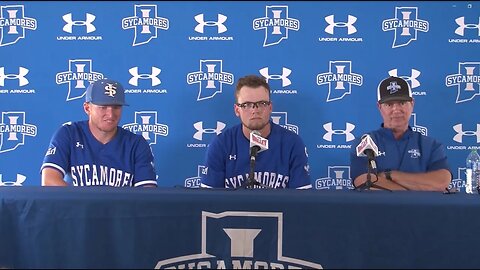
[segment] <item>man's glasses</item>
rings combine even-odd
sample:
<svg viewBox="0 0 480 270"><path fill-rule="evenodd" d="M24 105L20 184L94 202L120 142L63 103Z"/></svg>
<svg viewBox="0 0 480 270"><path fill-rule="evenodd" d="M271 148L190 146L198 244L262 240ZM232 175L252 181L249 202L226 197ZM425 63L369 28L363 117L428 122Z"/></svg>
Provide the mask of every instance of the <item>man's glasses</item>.
<svg viewBox="0 0 480 270"><path fill-rule="evenodd" d="M267 107L271 104L271 101L260 101L256 102L252 102L236 103L236 105L243 109L252 109L256 107L256 108L263 109Z"/></svg>

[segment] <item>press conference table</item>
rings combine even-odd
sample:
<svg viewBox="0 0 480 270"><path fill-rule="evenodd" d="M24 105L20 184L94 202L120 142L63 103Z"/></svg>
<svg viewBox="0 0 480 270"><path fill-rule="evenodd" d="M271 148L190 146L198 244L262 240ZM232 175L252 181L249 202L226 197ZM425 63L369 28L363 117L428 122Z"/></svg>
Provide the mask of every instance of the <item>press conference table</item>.
<svg viewBox="0 0 480 270"><path fill-rule="evenodd" d="M446 194L439 192L335 191L304 190L216 190L172 188L24 187L0 187L0 267L17 268L229 268L375 268L480 268L480 195Z"/></svg>

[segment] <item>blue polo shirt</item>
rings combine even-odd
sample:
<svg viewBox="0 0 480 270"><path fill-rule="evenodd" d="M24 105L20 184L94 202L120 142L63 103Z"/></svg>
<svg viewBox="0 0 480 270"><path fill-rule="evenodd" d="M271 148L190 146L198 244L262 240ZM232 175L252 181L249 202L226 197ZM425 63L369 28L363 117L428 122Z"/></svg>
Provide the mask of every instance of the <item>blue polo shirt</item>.
<svg viewBox="0 0 480 270"><path fill-rule="evenodd" d="M394 170L413 173L427 172L442 169L446 169L450 171L446 154L445 149L441 143L432 138L413 131L410 126L400 139L396 140L391 129L383 128L383 123L381 128L369 133L376 145L378 146L379 154L376 158L376 162L378 172L382 172L386 170ZM352 145L352 149L350 153L350 161L352 181L361 174L367 173L368 169L367 157L357 157L356 152L356 147L362 138L357 138Z"/></svg>

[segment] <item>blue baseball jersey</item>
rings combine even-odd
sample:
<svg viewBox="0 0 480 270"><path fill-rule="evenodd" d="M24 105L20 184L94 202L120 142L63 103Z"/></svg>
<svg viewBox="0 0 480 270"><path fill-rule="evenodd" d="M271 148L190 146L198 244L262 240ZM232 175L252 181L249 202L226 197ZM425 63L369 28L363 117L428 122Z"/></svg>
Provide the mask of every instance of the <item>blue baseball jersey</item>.
<svg viewBox="0 0 480 270"><path fill-rule="evenodd" d="M271 188L287 188L306 189L312 187L309 172L308 158L306 152L306 148L300 136L278 125L271 122L271 131L268 137L269 149L261 152L257 154L255 166L255 179L259 182ZM226 130L214 138L207 149L206 158L206 174L202 175L201 182L201 187L222 188L235 188L243 186L248 179L250 171L250 145L249 138L245 137L242 131L242 125L239 124Z"/></svg>
<svg viewBox="0 0 480 270"><path fill-rule="evenodd" d="M427 172L442 169L446 169L450 171L445 151L443 145L431 137L425 136L418 132L414 132L409 125L407 130L400 140L396 140L391 129L381 128L370 133L369 134L377 146L379 151L379 156L376 157L377 171L382 172L386 170L396 170L405 172L416 173ZM361 138L357 138L353 143L350 155L351 175L352 181L361 174L367 173L368 169L367 157L357 157L356 152L356 147L360 142Z"/></svg>
<svg viewBox="0 0 480 270"><path fill-rule="evenodd" d="M40 171L47 166L56 169L62 173L66 182L74 186L111 186L115 187L130 186L157 185L153 154L148 143L142 136L138 135L119 127L115 136L111 141L106 144L100 143L93 135L88 126L88 121L82 121L65 124L59 128L52 138Z"/></svg>

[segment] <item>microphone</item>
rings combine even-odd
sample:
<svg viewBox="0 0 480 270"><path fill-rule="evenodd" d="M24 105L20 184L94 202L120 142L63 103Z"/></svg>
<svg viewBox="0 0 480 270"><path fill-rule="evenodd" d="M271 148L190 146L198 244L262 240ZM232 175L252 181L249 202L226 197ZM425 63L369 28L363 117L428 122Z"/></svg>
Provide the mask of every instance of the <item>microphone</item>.
<svg viewBox="0 0 480 270"><path fill-rule="evenodd" d="M264 187L264 185L260 183L256 180L254 175L256 159L257 154L268 149L268 140L265 138L261 137L261 133L257 130L252 130L250 133L250 171L248 179L245 186L247 188L253 188L257 185L258 186Z"/></svg>
<svg viewBox="0 0 480 270"><path fill-rule="evenodd" d="M363 134L365 135L362 135L362 139L358 146L356 148L356 153L358 157L362 157L367 156L367 157L369 161L369 166L374 170L378 169L377 168L375 160L375 157L377 157L379 153L378 148L371 137L367 134Z"/></svg>
<svg viewBox="0 0 480 270"><path fill-rule="evenodd" d="M250 133L250 154L251 160L255 160L257 154L263 151L268 150L268 139L261 137L260 131L256 130L252 130Z"/></svg>

